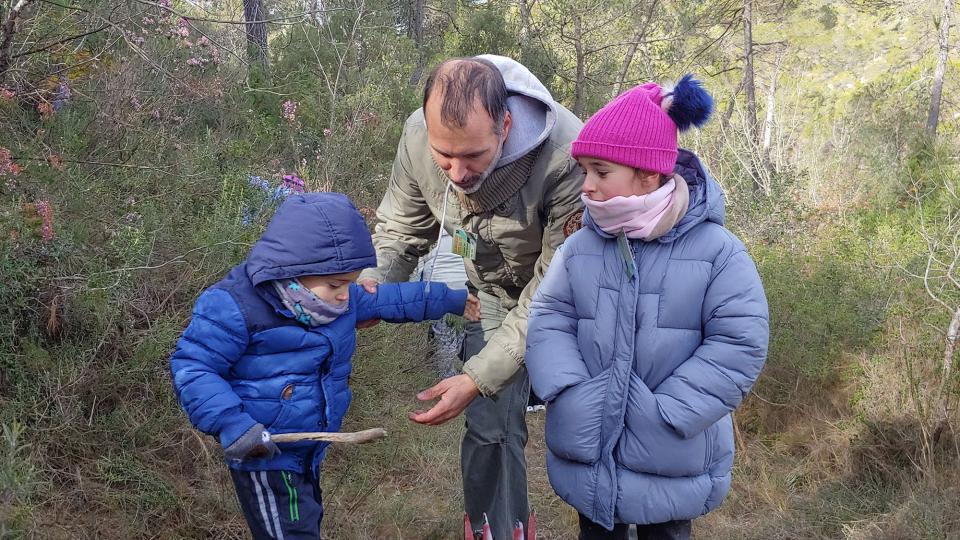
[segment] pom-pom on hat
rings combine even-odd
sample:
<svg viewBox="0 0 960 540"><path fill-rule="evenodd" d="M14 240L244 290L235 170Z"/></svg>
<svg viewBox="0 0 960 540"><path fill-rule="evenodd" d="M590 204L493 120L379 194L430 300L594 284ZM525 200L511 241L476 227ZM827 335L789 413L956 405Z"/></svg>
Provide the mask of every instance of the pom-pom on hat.
<svg viewBox="0 0 960 540"><path fill-rule="evenodd" d="M713 109L713 99L698 80L688 73L672 88L664 88L652 82L636 87L620 95L597 112L587 121L576 140L572 143L571 153L575 160L585 156L594 157L640 169L657 172L667 175L672 173L677 157L677 133L688 129L692 126L700 127L708 120Z"/></svg>

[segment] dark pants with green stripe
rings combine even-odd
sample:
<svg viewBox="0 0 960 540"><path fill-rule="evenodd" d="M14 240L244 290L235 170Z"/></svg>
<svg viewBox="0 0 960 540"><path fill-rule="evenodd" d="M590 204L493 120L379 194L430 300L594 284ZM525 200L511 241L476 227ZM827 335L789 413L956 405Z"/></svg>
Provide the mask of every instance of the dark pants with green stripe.
<svg viewBox="0 0 960 540"><path fill-rule="evenodd" d="M230 469L243 513L255 540L273 539L278 540L315 540L320 538L320 524L323 516L323 512L319 479L312 474L305 475L283 471L241 471Z"/></svg>

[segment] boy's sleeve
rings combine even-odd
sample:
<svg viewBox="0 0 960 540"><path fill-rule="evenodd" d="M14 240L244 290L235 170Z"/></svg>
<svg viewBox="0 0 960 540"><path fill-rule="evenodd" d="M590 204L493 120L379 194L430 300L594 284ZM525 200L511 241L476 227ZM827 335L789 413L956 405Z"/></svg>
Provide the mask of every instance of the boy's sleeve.
<svg viewBox="0 0 960 540"><path fill-rule="evenodd" d="M247 346L249 338L244 317L233 298L226 291L214 289L204 292L196 302L190 323L178 341L170 361L173 385L179 402L194 426L205 433L218 437L222 446L226 448L257 423L243 408L240 399L226 380L232 365L241 357Z"/></svg>
<svg viewBox="0 0 960 540"><path fill-rule="evenodd" d="M468 293L467 289L451 289L441 282L431 282L427 291L427 282L404 282L402 283L385 283L379 284L375 293L370 293L356 284L351 285L351 299L355 298L358 322L374 319L379 319L396 323L440 319L446 314L463 315Z"/></svg>
<svg viewBox="0 0 960 540"><path fill-rule="evenodd" d="M577 336L578 317L575 309L566 260L561 245L531 301L527 336L525 361L533 390L545 401L550 402L566 388L588 380L590 376L580 351Z"/></svg>

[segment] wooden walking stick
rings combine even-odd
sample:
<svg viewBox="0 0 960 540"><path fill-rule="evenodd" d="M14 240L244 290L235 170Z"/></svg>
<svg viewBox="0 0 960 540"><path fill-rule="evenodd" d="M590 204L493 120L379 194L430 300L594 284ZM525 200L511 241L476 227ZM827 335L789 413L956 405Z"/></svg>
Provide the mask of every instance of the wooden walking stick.
<svg viewBox="0 0 960 540"><path fill-rule="evenodd" d="M371 442L381 439L387 436L386 430L382 428L374 428L356 432L307 432L293 433L271 434L270 438L273 442L282 443L306 441L322 441L338 443L344 443L359 444Z"/></svg>

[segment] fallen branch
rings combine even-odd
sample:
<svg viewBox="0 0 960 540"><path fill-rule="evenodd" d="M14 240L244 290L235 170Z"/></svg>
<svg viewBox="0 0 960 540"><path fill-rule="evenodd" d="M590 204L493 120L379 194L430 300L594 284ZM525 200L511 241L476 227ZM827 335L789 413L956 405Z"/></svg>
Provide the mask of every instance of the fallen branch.
<svg viewBox="0 0 960 540"><path fill-rule="evenodd" d="M381 428L374 428L356 432L309 432L295 433L271 434L270 439L275 442L284 443L306 441L321 441L339 443L361 444L378 440L386 437L387 433L385 429Z"/></svg>

